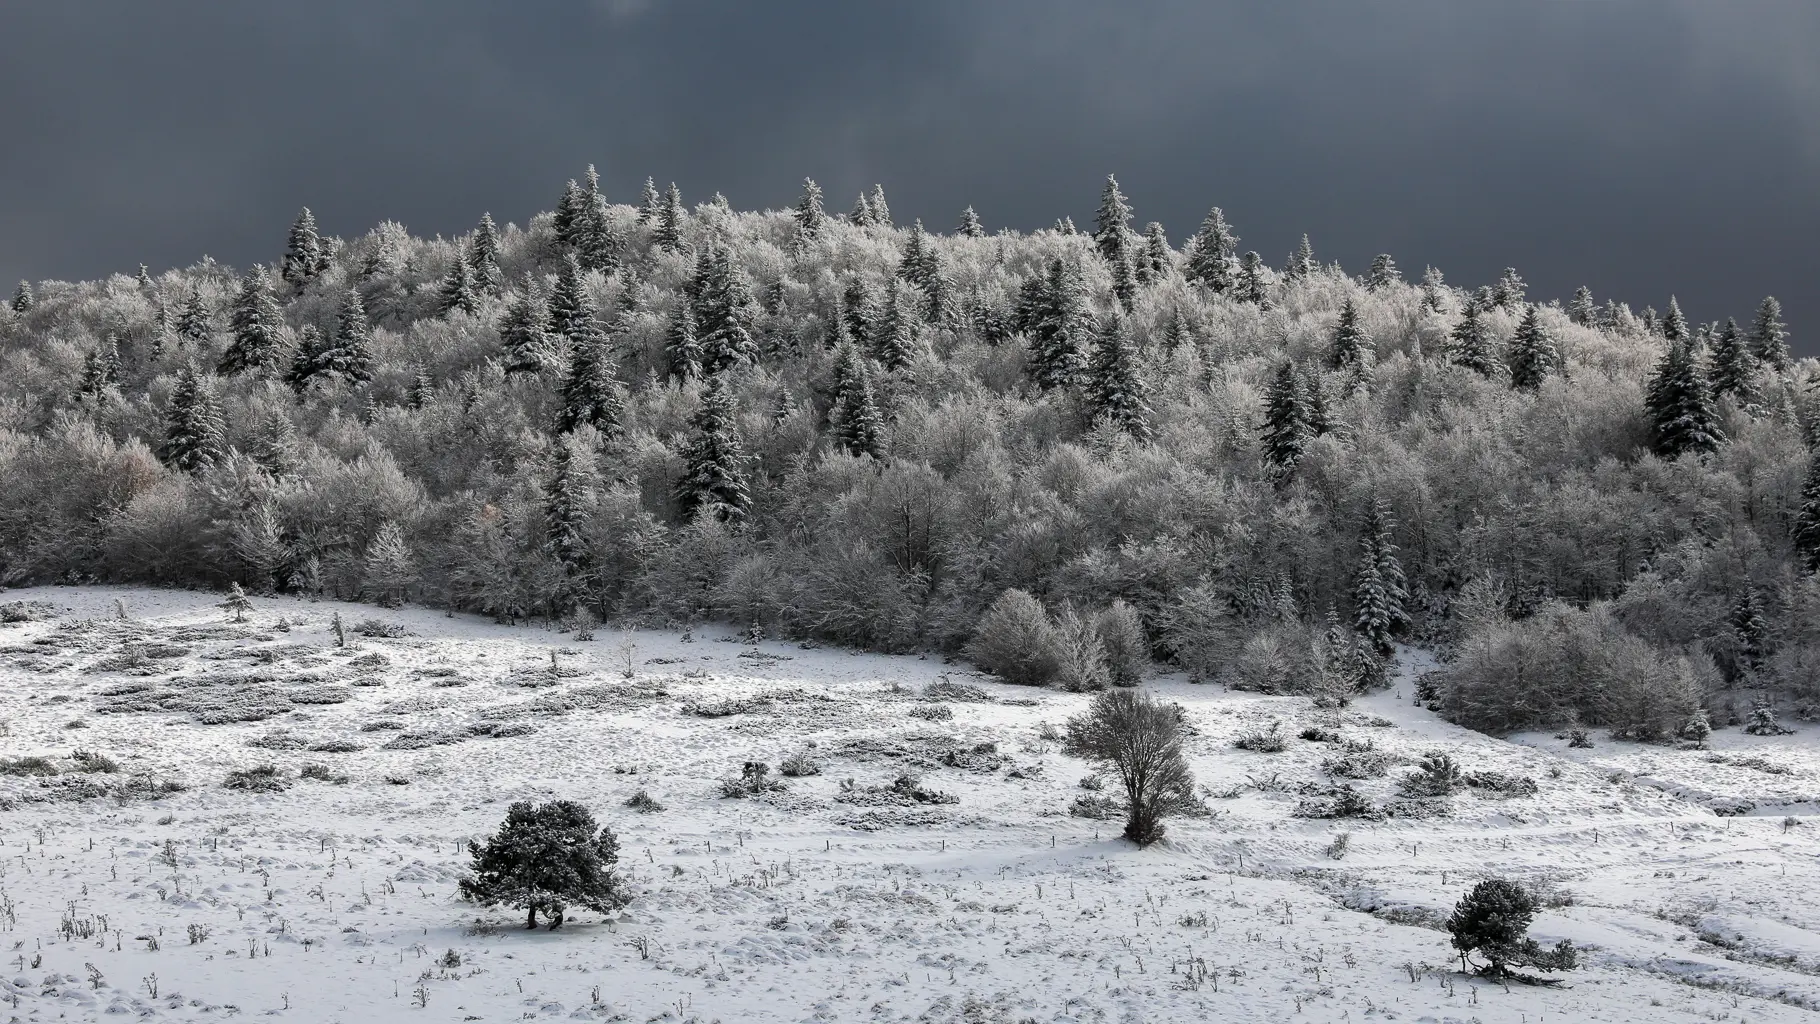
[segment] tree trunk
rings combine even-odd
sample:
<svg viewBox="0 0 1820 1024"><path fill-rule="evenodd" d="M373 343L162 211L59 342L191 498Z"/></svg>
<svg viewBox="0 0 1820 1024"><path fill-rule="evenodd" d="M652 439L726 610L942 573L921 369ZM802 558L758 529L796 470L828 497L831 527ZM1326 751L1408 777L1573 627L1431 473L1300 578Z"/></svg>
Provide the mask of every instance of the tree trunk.
<svg viewBox="0 0 1820 1024"><path fill-rule="evenodd" d="M559 928L563 924L565 917L564 911L560 907L551 911L552 918L550 923L548 929L553 931Z"/></svg>
<svg viewBox="0 0 1820 1024"><path fill-rule="evenodd" d="M537 908L537 904L533 903L528 908L527 924L526 926L527 930L534 930L537 926L536 922Z"/></svg>

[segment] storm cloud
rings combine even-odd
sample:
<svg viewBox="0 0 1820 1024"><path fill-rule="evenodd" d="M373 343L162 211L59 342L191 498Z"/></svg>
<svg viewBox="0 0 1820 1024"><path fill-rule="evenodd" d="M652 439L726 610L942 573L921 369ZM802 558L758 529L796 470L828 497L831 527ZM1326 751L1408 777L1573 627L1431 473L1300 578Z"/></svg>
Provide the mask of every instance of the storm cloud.
<svg viewBox="0 0 1820 1024"><path fill-rule="evenodd" d="M1436 264L1457 284L1490 282L1506 264L1520 269L1537 297L1565 296L1581 283L1642 308L1678 296L1690 319L1746 318L1765 293L1782 298L1800 352L1820 355L1820 264L1808 247L1820 233L1820 6L1808 0L1537 2L1211 3L1206 0L927 0L909 5L823 0L555 0L510 4L469 0L322 0L309 4L47 0L10 5L0 24L0 280L92 277L138 265L188 265L206 253L234 265L274 259L297 207L311 205L326 230L352 236L389 217L427 234L465 232L484 211L517 222L553 205L562 181L594 162L611 197L630 200L647 174L679 184L691 202L721 190L740 208L789 205L806 175L819 179L837 210L874 182L885 184L895 217L947 229L970 203L990 227L1041 228L1063 215L1089 219L1105 173L1117 172L1142 221L1161 220L1178 243L1215 203L1274 265L1308 232L1320 257L1359 271L1380 250L1412 269Z"/></svg>

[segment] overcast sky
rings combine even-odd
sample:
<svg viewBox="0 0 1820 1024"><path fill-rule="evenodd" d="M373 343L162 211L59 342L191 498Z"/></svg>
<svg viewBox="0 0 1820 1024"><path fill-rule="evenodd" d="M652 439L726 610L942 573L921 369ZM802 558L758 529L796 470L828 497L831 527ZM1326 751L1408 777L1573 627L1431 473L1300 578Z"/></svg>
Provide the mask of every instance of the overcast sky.
<svg viewBox="0 0 1820 1024"><path fill-rule="evenodd" d="M522 223L593 161L612 199L633 200L645 175L678 182L690 203L722 190L738 208L788 206L809 174L843 212L861 187L883 182L895 217L949 229L967 203L993 228L1040 228L1065 213L1087 223L1106 172L1117 172L1142 222L1160 219L1178 243L1213 204L1223 206L1249 248L1278 266L1305 230L1320 256L1358 272L1381 250L1415 273L1431 262L1458 284L1486 283L1514 264L1539 298L1564 297L1581 283L1642 308L1677 294L1690 319L1746 318L1764 293L1780 296L1801 352L1820 353L1820 2L1813 0L1276 0L919 0L900 4L829 0L315 0L304 4L213 0L16 0L0 21L0 280L93 277L117 270L188 265L206 253L234 265L276 258L295 210L309 204L326 230L352 237L389 217L422 234L465 232L483 211Z"/></svg>

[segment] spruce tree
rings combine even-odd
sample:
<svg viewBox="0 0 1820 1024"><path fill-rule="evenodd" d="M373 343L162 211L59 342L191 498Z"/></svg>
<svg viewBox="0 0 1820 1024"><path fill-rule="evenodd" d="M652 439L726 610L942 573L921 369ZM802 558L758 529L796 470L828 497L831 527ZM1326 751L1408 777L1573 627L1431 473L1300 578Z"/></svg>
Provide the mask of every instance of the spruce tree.
<svg viewBox="0 0 1820 1024"><path fill-rule="evenodd" d="M672 181L665 193L658 217L655 239L661 248L673 252L679 252L683 249L682 226L685 216L681 194L676 184Z"/></svg>
<svg viewBox="0 0 1820 1024"><path fill-rule="evenodd" d="M1506 310L1513 311L1524 305L1526 294L1526 284L1514 268L1506 267L1492 294L1493 305Z"/></svg>
<svg viewBox="0 0 1820 1024"><path fill-rule="evenodd" d="M1235 297L1241 301L1264 307L1269 306L1265 268L1260 255L1254 251L1246 252L1238 272L1235 291Z"/></svg>
<svg viewBox="0 0 1820 1024"><path fill-rule="evenodd" d="M165 463L180 471L197 473L227 456L226 425L211 379L200 376L192 365L181 370L171 396L166 418L166 434L159 454Z"/></svg>
<svg viewBox="0 0 1820 1024"><path fill-rule="evenodd" d="M969 205L963 210L957 231L960 235L971 238L980 238L985 236L985 232L979 217L973 207Z"/></svg>
<svg viewBox="0 0 1820 1024"><path fill-rule="evenodd" d="M1138 273L1130 251L1120 255L1112 265L1112 288L1114 296L1123 312L1129 314L1134 310L1141 286Z"/></svg>
<svg viewBox="0 0 1820 1024"><path fill-rule="evenodd" d="M846 328L855 343L864 348L870 348L876 327L882 313L878 301L866 280L856 275L849 282L842 296L842 314Z"/></svg>
<svg viewBox="0 0 1820 1024"><path fill-rule="evenodd" d="M1688 322L1682 312L1675 297L1671 295L1668 311L1661 324L1661 335L1670 342L1691 341L1692 336L1689 330Z"/></svg>
<svg viewBox="0 0 1820 1024"><path fill-rule="evenodd" d="M1224 219L1221 208L1213 207L1188 246L1185 274L1189 281L1201 284L1218 295L1233 287L1239 275L1238 262L1235 257L1238 238ZM1247 254L1248 259L1256 254Z"/></svg>
<svg viewBox="0 0 1820 1024"><path fill-rule="evenodd" d="M555 286L551 294L548 307L550 330L569 349L606 343L606 336L599 319L599 307L587 285L584 271L577 254L567 253L559 269Z"/></svg>
<svg viewBox="0 0 1820 1024"><path fill-rule="evenodd" d="M1394 259L1390 254L1379 254L1373 259L1367 281L1368 290L1378 291L1400 282L1402 278Z"/></svg>
<svg viewBox="0 0 1820 1024"><path fill-rule="evenodd" d="M1712 369L1712 390L1715 398L1729 394L1742 405L1758 400L1756 357L1734 319L1729 318L1714 338L1711 361Z"/></svg>
<svg viewBox="0 0 1820 1024"><path fill-rule="evenodd" d="M1394 650L1390 641L1392 634L1406 628L1410 621L1405 607L1408 597L1405 577L1391 539L1394 522L1386 505L1380 500L1374 499L1368 511L1361 533L1361 558L1353 580L1354 631L1382 656L1389 656Z"/></svg>
<svg viewBox="0 0 1820 1024"><path fill-rule="evenodd" d="M1522 390L1536 391L1543 381L1560 363L1560 356L1552 337L1540 319L1539 307L1531 305L1527 309L1515 333L1509 352L1509 366L1513 387Z"/></svg>
<svg viewBox="0 0 1820 1024"><path fill-rule="evenodd" d="M876 183L868 201L869 223L878 226L889 228L893 226L893 222L889 208L882 185Z"/></svg>
<svg viewBox="0 0 1820 1024"><path fill-rule="evenodd" d="M1761 671L1769 654L1769 629L1756 588L1750 579L1746 577L1741 593L1732 610L1729 624L1740 668L1754 674Z"/></svg>
<svg viewBox="0 0 1820 1024"><path fill-rule="evenodd" d="M1292 471L1303 456L1313 432L1310 427L1304 381L1293 361L1285 361L1278 369L1265 393L1265 411L1262 432L1262 447L1264 460L1282 474Z"/></svg>
<svg viewBox="0 0 1820 1024"><path fill-rule="evenodd" d="M561 405L554 426L559 433L570 433L583 424L591 425L604 436L613 436L619 430L621 409L620 385L609 354L605 334L598 331L592 336L571 342L569 367L560 389Z"/></svg>
<svg viewBox="0 0 1820 1024"><path fill-rule="evenodd" d="M1428 310L1437 313L1444 313L1446 309L1446 291L1443 273L1437 268L1428 265L1425 270L1421 287L1423 292L1422 306Z"/></svg>
<svg viewBox="0 0 1820 1024"><path fill-rule="evenodd" d="M1795 518L1793 532L1794 545L1809 573L1820 573L1820 448L1815 449L1800 497L1801 503Z"/></svg>
<svg viewBox="0 0 1820 1024"><path fill-rule="evenodd" d="M110 331L99 344L85 355L83 373L76 392L78 399L91 399L98 400L112 396L117 392L119 357L117 337Z"/></svg>
<svg viewBox="0 0 1820 1024"><path fill-rule="evenodd" d="M1312 248L1308 235L1304 234L1298 247L1287 260L1284 273L1286 278L1293 279L1304 277L1313 273L1321 267Z"/></svg>
<svg viewBox="0 0 1820 1024"><path fill-rule="evenodd" d="M735 527L743 526L751 505L744 454L725 377L716 373L710 379L699 409L691 421L691 435L682 452L685 470L676 487L675 497L682 515L688 520L706 514Z"/></svg>
<svg viewBox="0 0 1820 1024"><path fill-rule="evenodd" d="M570 605L584 597L590 589L592 570L588 531L594 492L590 453L573 437L559 439L555 447L551 478L544 491L544 550L563 568L567 581L560 598L561 604Z"/></svg>
<svg viewBox="0 0 1820 1024"><path fill-rule="evenodd" d="M1332 368L1357 370L1363 367L1367 350L1372 342L1358 322L1358 311L1354 300L1349 296L1344 302L1335 328L1330 340L1328 363Z"/></svg>
<svg viewBox="0 0 1820 1024"><path fill-rule="evenodd" d="M284 318L263 269L256 267L245 275L233 304L230 317L233 339L221 358L217 371L225 377L257 369L270 363L283 345Z"/></svg>
<svg viewBox="0 0 1820 1024"><path fill-rule="evenodd" d="M887 372L898 373L905 371L916 355L917 346L918 320L915 310L915 299L901 280L893 279L888 285L884 308L873 333L872 348L874 356Z"/></svg>
<svg viewBox="0 0 1820 1024"><path fill-rule="evenodd" d="M1080 268L1071 257L1056 256L1051 260L1030 329L1030 355L1031 373L1039 387L1048 390L1072 385L1080 370L1083 348L1094 335L1094 319Z"/></svg>
<svg viewBox="0 0 1820 1024"><path fill-rule="evenodd" d="M680 302L672 315L666 333L664 352L667 378L680 382L699 378L702 371L702 353L697 334L697 326L693 310L688 302Z"/></svg>
<svg viewBox="0 0 1820 1024"><path fill-rule="evenodd" d="M648 176L643 186L636 221L641 226L649 226L655 224L660 215L661 199L653 178Z"/></svg>
<svg viewBox="0 0 1820 1024"><path fill-rule="evenodd" d="M862 189L848 218L850 223L860 227L871 227L875 222L872 215L870 201Z"/></svg>
<svg viewBox="0 0 1820 1024"><path fill-rule="evenodd" d="M324 248L312 213L307 207L302 209L289 231L286 250L281 266L281 278L295 289L300 291L319 274L324 257Z"/></svg>
<svg viewBox="0 0 1820 1024"><path fill-rule="evenodd" d="M1715 451L1725 440L1712 399L1707 377L1690 342L1681 340L1670 342L1648 386L1645 407L1652 425L1652 449L1663 459L1673 459L1690 452L1702 455Z"/></svg>
<svg viewBox="0 0 1820 1024"><path fill-rule="evenodd" d="M1129 253L1132 210L1121 191L1115 176L1109 174L1102 192L1100 204L1095 221L1095 243L1102 257L1111 265L1115 266Z"/></svg>
<svg viewBox="0 0 1820 1024"><path fill-rule="evenodd" d="M803 194L793 213L799 236L813 239L820 234L826 219L823 204L823 192L819 185L811 178L805 178Z"/></svg>
<svg viewBox="0 0 1820 1024"><path fill-rule="evenodd" d="M833 379L834 394L828 415L830 435L834 442L850 454L883 458L883 420L874 393L867 361L850 345L844 345L837 352Z"/></svg>
<svg viewBox="0 0 1820 1024"><path fill-rule="evenodd" d="M301 395L310 383L328 370L327 354L332 342L324 337L314 325L305 325L299 329L297 343L285 379L286 383Z"/></svg>
<svg viewBox="0 0 1820 1024"><path fill-rule="evenodd" d="M1174 264L1174 251L1170 244L1163 224L1153 221L1146 224L1141 251L1134 254L1139 284L1149 286L1167 277Z"/></svg>
<svg viewBox="0 0 1820 1024"><path fill-rule="evenodd" d="M585 193L577 179L569 179L564 188L553 215L553 228L559 243L565 250L574 250L578 239L577 225L586 215L586 200Z"/></svg>
<svg viewBox="0 0 1820 1024"><path fill-rule="evenodd" d="M598 173L592 164L588 166L586 184L581 193L579 206L572 220L570 233L571 247L585 269L609 273L617 267L623 243L610 224L605 197L599 192Z"/></svg>
<svg viewBox="0 0 1820 1024"><path fill-rule="evenodd" d="M192 285L189 294L179 310L176 325L177 336L192 344L205 345L211 342L214 334L213 314L200 294L199 285Z"/></svg>
<svg viewBox="0 0 1820 1024"><path fill-rule="evenodd" d="M414 410L421 410L428 404L434 395L435 385L427 366L419 359L413 363L411 381L407 388L406 399L408 407Z"/></svg>
<svg viewBox="0 0 1820 1024"><path fill-rule="evenodd" d="M1460 320L1451 332L1448 356L1450 362L1474 371L1486 377L1491 377L1498 369L1498 362L1492 348L1489 332L1481 317L1480 309L1476 303L1467 305Z"/></svg>
<svg viewBox="0 0 1820 1024"><path fill-rule="evenodd" d="M9 304L14 313L22 315L30 312L37 304L30 283L25 280L20 280L17 286Z"/></svg>
<svg viewBox="0 0 1820 1024"><path fill-rule="evenodd" d="M484 214L469 243L465 261L471 272L475 288L495 295L503 287L504 277L499 263L500 251L500 239L496 225L489 212Z"/></svg>
<svg viewBox="0 0 1820 1024"><path fill-rule="evenodd" d="M136 287L148 295L154 291L155 286L146 264L140 263L136 279Z"/></svg>
<svg viewBox="0 0 1820 1024"><path fill-rule="evenodd" d="M323 361L325 370L339 375L352 383L364 383L370 380L370 328L359 292L349 287L337 312L336 330L332 345L324 352Z"/></svg>
<svg viewBox="0 0 1820 1024"><path fill-rule="evenodd" d="M478 309L478 299L475 276L464 253L457 251L439 290L439 315L446 316L456 311L471 315Z"/></svg>
<svg viewBox="0 0 1820 1024"><path fill-rule="evenodd" d="M1583 326L1597 326L1597 306L1590 288L1582 285L1576 291L1567 308L1567 314L1573 323Z"/></svg>
<svg viewBox="0 0 1820 1024"><path fill-rule="evenodd" d="M527 276L524 286L508 304L498 326L504 369L507 374L538 373L547 366L551 355L550 321L545 297Z"/></svg>
<svg viewBox="0 0 1820 1024"><path fill-rule="evenodd" d="M1318 368L1311 369L1298 367L1299 384L1306 425L1310 437L1318 437L1329 433L1332 429L1323 377Z"/></svg>
<svg viewBox="0 0 1820 1024"><path fill-rule="evenodd" d="M1787 335L1781 320L1782 310L1779 302L1774 296L1765 298L1759 306L1754 319L1750 337L1751 348L1762 364L1780 373L1787 372L1791 363L1790 352L1786 342Z"/></svg>
<svg viewBox="0 0 1820 1024"><path fill-rule="evenodd" d="M691 287L704 373L713 375L737 364L755 362L759 348L752 332L756 314L754 301L745 274L733 261L732 255L724 243L716 242L700 255Z"/></svg>
<svg viewBox="0 0 1820 1024"><path fill-rule="evenodd" d="M1111 317L1100 334L1087 373L1088 394L1097 418L1104 418L1120 430L1140 441L1149 440L1151 433L1147 400L1147 385L1139 369L1136 347L1121 317Z"/></svg>

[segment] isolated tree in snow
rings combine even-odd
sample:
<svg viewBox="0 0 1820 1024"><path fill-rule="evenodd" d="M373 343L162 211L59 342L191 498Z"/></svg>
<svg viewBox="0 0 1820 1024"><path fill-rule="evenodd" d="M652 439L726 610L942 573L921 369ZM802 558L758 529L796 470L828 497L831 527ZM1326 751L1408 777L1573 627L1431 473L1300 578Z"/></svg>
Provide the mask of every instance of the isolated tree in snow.
<svg viewBox="0 0 1820 1024"><path fill-rule="evenodd" d="M457 252L439 290L438 314L445 315L458 311L472 315L478 307L478 298L476 282L473 271L464 255Z"/></svg>
<svg viewBox="0 0 1820 1024"><path fill-rule="evenodd" d="M1450 362L1489 377L1493 376L1500 366L1493 351L1488 329L1483 320L1478 304L1468 304L1464 310L1461 319L1452 330L1447 354Z"/></svg>
<svg viewBox="0 0 1820 1024"><path fill-rule="evenodd" d="M1576 291L1567 308L1567 315L1573 323L1583 326L1596 326L1597 316L1597 306L1590 288L1582 285Z"/></svg>
<svg viewBox="0 0 1820 1024"><path fill-rule="evenodd" d="M1236 283L1238 271L1236 249L1239 239L1225 220L1221 208L1213 207L1188 245L1185 274L1189 280L1200 284L1217 294L1225 292Z"/></svg>
<svg viewBox="0 0 1820 1024"><path fill-rule="evenodd" d="M220 360L218 371L226 377L266 366L274 359L283 344L284 319L264 271L256 267L243 278L230 315L233 338Z"/></svg>
<svg viewBox="0 0 1820 1024"><path fill-rule="evenodd" d="M1121 318L1110 318L1101 332L1086 374L1086 384L1096 417L1104 418L1120 430L1141 441L1150 438L1148 389L1138 365L1136 346Z"/></svg>
<svg viewBox="0 0 1820 1024"><path fill-rule="evenodd" d="M681 454L685 465L684 473L676 485L676 499L685 518L691 519L704 514L736 527L744 524L751 502L743 446L734 418L732 401L724 376L717 374L711 377L700 407L691 420L691 434Z"/></svg>
<svg viewBox="0 0 1820 1024"><path fill-rule="evenodd" d="M1663 459L1672 459L1689 452L1704 454L1716 451L1725 440L1704 368L1689 341L1671 341L1647 387L1646 408L1652 427L1652 449Z"/></svg>
<svg viewBox="0 0 1820 1024"><path fill-rule="evenodd" d="M1132 210L1121 191L1115 176L1108 175L1095 221L1095 243L1102 257L1110 264L1116 264L1129 252L1130 244Z"/></svg>
<svg viewBox="0 0 1820 1024"><path fill-rule="evenodd" d="M1552 948L1544 949L1533 939L1527 937L1527 930L1538 908L1534 897L1519 883L1500 878L1479 881L1457 904L1446 924L1454 947L1459 952L1463 971L1471 968L1470 954L1478 953L1487 963L1477 971L1483 975L1502 978L1515 976L1511 968L1528 967L1548 972L1574 969L1577 965L1577 953L1569 941L1562 940Z"/></svg>
<svg viewBox="0 0 1820 1024"><path fill-rule="evenodd" d="M535 929L540 911L547 915L552 930L561 926L571 905L610 915L630 903L631 895L612 867L618 862L618 842L611 830L600 826L584 806L572 801L560 800L547 803L516 802L509 807L504 824L486 845L469 843L473 870L458 884L463 897L486 906L503 905L527 910L527 929Z"/></svg>
<svg viewBox="0 0 1820 1024"><path fill-rule="evenodd" d="M167 464L183 472L196 473L223 459L227 453L225 420L210 377L199 375L193 366L186 366L180 373L167 410L165 436L160 455Z"/></svg>
<svg viewBox="0 0 1820 1024"><path fill-rule="evenodd" d="M1816 448L1800 497L1802 502L1795 518L1793 535L1796 548L1808 572L1820 572L1820 448Z"/></svg>
<svg viewBox="0 0 1820 1024"><path fill-rule="evenodd" d="M794 211L794 217L800 237L815 238L820 234L826 218L823 205L823 192L819 185L811 178L805 178L803 194Z"/></svg>
<svg viewBox="0 0 1820 1024"><path fill-rule="evenodd" d="M1328 362L1333 368L1357 370L1363 366L1370 340L1358 322L1358 309L1352 298L1348 297L1343 303L1338 320L1330 340Z"/></svg>
<svg viewBox="0 0 1820 1024"><path fill-rule="evenodd" d="M1246 253L1240 265L1236 282L1235 297L1240 301L1264 307L1269 306L1266 273L1261 256L1255 250Z"/></svg>
<svg viewBox="0 0 1820 1024"><path fill-rule="evenodd" d="M1506 267L1491 295L1493 305L1512 312L1524 304L1526 295L1526 284L1515 269Z"/></svg>
<svg viewBox="0 0 1820 1024"><path fill-rule="evenodd" d="M985 236L985 232L979 217L973 207L969 205L963 210L957 230L958 234L971 238L980 238Z"/></svg>
<svg viewBox="0 0 1820 1024"><path fill-rule="evenodd" d="M500 250L500 240L497 226L488 212L484 214L471 239L465 255L476 289L495 294L503 285L504 277L499 264Z"/></svg>
<svg viewBox="0 0 1820 1024"><path fill-rule="evenodd" d="M1405 606L1408 596L1405 576L1391 539L1394 523L1387 508L1381 501L1373 499L1361 532L1361 554L1353 585L1354 630L1382 656L1389 656L1393 651L1390 637L1410 624Z"/></svg>
<svg viewBox="0 0 1820 1024"><path fill-rule="evenodd" d="M1756 356L1734 319L1729 318L1713 339L1711 359L1712 372L1711 377L1712 391L1715 398L1730 394L1742 405L1759 399L1757 383L1758 368Z"/></svg>
<svg viewBox="0 0 1820 1024"><path fill-rule="evenodd" d="M324 258L324 246L311 211L306 206L299 214L290 229L285 253L281 266L281 278L299 291L321 273Z"/></svg>
<svg viewBox="0 0 1820 1024"><path fill-rule="evenodd" d="M1143 847L1160 840L1164 834L1163 818L1193 804L1193 777L1184 756L1181 708L1160 702L1138 690L1125 688L1105 691L1095 696L1086 712L1068 719L1063 750L1068 754L1111 768L1120 778L1128 804L1124 837Z"/></svg>
<svg viewBox="0 0 1820 1024"><path fill-rule="evenodd" d="M498 324L504 371L509 374L537 373L545 368L552 356L549 315L545 298L533 282L527 279L524 287L510 301Z"/></svg>
<svg viewBox="0 0 1820 1024"><path fill-rule="evenodd" d="M1367 280L1368 290L1378 291L1397 283L1401 283L1402 278L1394 259L1389 253L1375 255L1372 262Z"/></svg>
<svg viewBox="0 0 1820 1024"><path fill-rule="evenodd" d="M1787 372L1791 363L1791 356L1786 341L1787 335L1781 320L1782 311L1779 301L1772 296L1764 298L1754 317L1750 338L1752 349L1759 361L1778 372Z"/></svg>
<svg viewBox="0 0 1820 1024"><path fill-rule="evenodd" d="M874 393L867 361L848 344L837 352L833 378L834 396L828 413L830 436L835 443L851 454L882 458L884 452L883 421Z"/></svg>
<svg viewBox="0 0 1820 1024"><path fill-rule="evenodd" d="M657 221L655 239L661 248L672 252L681 251L683 247L682 226L685 216L681 194L676 184L672 181L666 190Z"/></svg>
<svg viewBox="0 0 1820 1024"><path fill-rule="evenodd" d="M1541 321L1539 308L1533 305L1528 307L1514 335L1508 354L1512 385L1517 389L1534 391L1539 388L1543 380L1560 365L1560 356L1552 337Z"/></svg>
<svg viewBox="0 0 1820 1024"><path fill-rule="evenodd" d="M220 607L232 614L236 623L244 622L246 613L252 610L252 605L241 585L237 582L232 582L228 593Z"/></svg>
<svg viewBox="0 0 1820 1024"><path fill-rule="evenodd" d="M667 375L671 380L684 381L695 379L702 374L702 356L693 309L688 302L678 303L666 331L664 352Z"/></svg>

